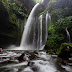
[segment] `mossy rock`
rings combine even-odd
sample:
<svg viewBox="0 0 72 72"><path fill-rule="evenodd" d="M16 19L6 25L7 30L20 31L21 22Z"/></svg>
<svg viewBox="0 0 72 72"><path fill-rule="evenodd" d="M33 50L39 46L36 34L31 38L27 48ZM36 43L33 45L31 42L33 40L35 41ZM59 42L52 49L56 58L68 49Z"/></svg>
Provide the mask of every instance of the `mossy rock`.
<svg viewBox="0 0 72 72"><path fill-rule="evenodd" d="M72 56L72 53L69 55Z"/></svg>
<svg viewBox="0 0 72 72"><path fill-rule="evenodd" d="M53 54L53 52L48 52L49 54Z"/></svg>
<svg viewBox="0 0 72 72"><path fill-rule="evenodd" d="M70 43L62 43L61 46L57 51L57 55L59 55L60 54L62 49L67 46L68 46L72 47L72 43L68 44ZM71 48L71 50L72 50L72 49ZM72 57L72 54L71 55Z"/></svg>

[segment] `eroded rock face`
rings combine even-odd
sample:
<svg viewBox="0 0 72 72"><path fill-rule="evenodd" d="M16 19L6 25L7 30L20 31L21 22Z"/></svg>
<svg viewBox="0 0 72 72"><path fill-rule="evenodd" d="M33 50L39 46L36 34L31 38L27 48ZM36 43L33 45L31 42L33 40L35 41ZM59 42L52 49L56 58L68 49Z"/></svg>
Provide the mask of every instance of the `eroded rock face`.
<svg viewBox="0 0 72 72"><path fill-rule="evenodd" d="M16 35L17 35L17 32L18 30L17 31L18 27L14 24L9 21L9 14L8 14L8 10L6 9L2 2L0 2L0 47L4 48L5 46L15 43L17 40L16 38L17 38ZM14 34L13 36L12 34ZM15 33L15 34L14 33ZM15 35L16 34L16 35Z"/></svg>

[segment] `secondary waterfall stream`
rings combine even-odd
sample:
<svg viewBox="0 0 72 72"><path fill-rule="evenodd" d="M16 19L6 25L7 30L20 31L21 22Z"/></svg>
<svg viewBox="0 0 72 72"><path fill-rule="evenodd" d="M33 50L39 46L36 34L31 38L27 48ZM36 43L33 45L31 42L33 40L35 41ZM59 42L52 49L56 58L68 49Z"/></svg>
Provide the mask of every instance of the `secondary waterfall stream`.
<svg viewBox="0 0 72 72"><path fill-rule="evenodd" d="M46 39L47 41L48 33L48 28L51 21L51 17L48 12L47 10L46 19ZM46 42L46 41L45 40L45 42Z"/></svg>
<svg viewBox="0 0 72 72"><path fill-rule="evenodd" d="M71 43L70 34L67 28L68 27L66 27L67 39L68 39L67 42L70 43Z"/></svg>
<svg viewBox="0 0 72 72"><path fill-rule="evenodd" d="M40 20L40 49L42 46L42 16L41 14L39 18Z"/></svg>

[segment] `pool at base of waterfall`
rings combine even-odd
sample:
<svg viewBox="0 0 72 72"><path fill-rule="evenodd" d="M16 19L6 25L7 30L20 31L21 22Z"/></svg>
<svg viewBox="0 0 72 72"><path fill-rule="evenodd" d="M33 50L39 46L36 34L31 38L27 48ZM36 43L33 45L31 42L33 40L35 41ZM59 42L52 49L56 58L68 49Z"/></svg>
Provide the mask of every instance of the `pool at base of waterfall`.
<svg viewBox="0 0 72 72"><path fill-rule="evenodd" d="M11 50L4 50L4 51L0 53L0 72L71 72L72 71L72 67L67 65L64 65L60 64L60 59L56 56L58 55L51 55L47 53L45 52L47 51L32 51L34 50L30 51L32 50L28 51L18 50L19 51L15 50L17 51Z"/></svg>

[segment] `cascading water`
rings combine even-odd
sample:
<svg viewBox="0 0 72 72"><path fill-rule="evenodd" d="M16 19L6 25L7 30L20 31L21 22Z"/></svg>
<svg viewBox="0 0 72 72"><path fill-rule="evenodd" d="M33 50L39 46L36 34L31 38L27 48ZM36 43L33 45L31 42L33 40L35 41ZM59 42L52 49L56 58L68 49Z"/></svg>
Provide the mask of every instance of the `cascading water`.
<svg viewBox="0 0 72 72"><path fill-rule="evenodd" d="M39 18L40 22L40 49L42 46L42 16L41 14Z"/></svg>
<svg viewBox="0 0 72 72"><path fill-rule="evenodd" d="M48 28L51 21L51 18L47 10L46 19L46 34L45 38L46 38L45 42L46 42L48 35Z"/></svg>
<svg viewBox="0 0 72 72"><path fill-rule="evenodd" d="M70 34L67 28L66 26L66 29L67 37L68 41L66 42L71 43Z"/></svg>
<svg viewBox="0 0 72 72"><path fill-rule="evenodd" d="M34 13L39 4L38 2L33 8L28 18L24 31L22 38L20 47L26 47L29 48L31 46L28 47L28 40L30 37L29 38L32 25L32 22L34 18ZM24 49L25 48L23 48L23 49Z"/></svg>
<svg viewBox="0 0 72 72"><path fill-rule="evenodd" d="M48 27L50 23L51 19L51 18L48 12L47 12L46 16L46 20L44 21L46 21L44 25L42 22L43 22L43 15L40 15L40 16L36 18L35 15L36 10L39 5L39 3L37 3L33 8L30 14L26 23L24 27L25 27L24 30L21 41L20 47L17 47L12 50L42 50L44 47L46 43L47 39L48 31Z"/></svg>
<svg viewBox="0 0 72 72"><path fill-rule="evenodd" d="M46 23L44 25L42 24L42 17L43 17L43 15L40 15L39 19L40 19L40 30L41 32L40 32L40 50L42 50L44 48L45 45L47 40L47 37L48 37L48 28L50 23L51 23L51 16L49 15L48 10L46 14L46 18L45 19L46 19ZM43 28L43 25L45 28ZM44 31L45 33L42 32ZM43 29L42 28L43 28ZM45 29L45 30L44 30ZM44 35L43 35L44 34ZM44 39L43 39L44 38Z"/></svg>

